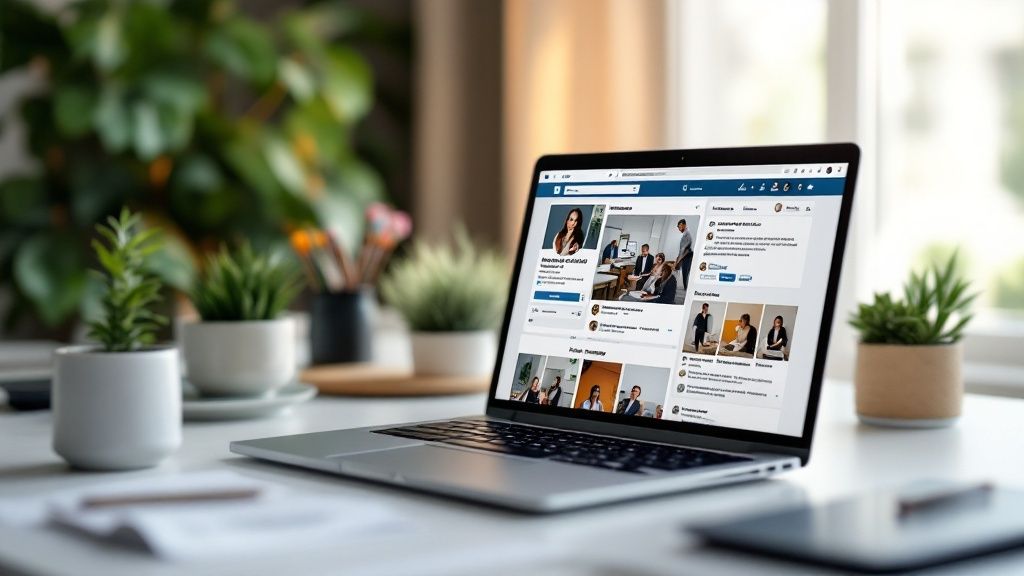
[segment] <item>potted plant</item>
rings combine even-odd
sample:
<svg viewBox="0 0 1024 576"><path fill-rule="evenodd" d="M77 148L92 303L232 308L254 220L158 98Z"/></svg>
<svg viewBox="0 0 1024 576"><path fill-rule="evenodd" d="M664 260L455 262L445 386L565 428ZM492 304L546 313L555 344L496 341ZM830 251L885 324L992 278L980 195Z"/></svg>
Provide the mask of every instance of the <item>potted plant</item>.
<svg viewBox="0 0 1024 576"><path fill-rule="evenodd" d="M961 371L963 330L971 319L970 306L977 294L968 293L969 283L956 272L957 257L955 253L944 266L934 265L922 274L913 273L904 286L902 299L892 297L889 293L877 293L872 304L861 304L848 322L860 333L855 375L856 405L859 418L865 423L903 427L938 427L951 425L960 416L963 390Z"/></svg>
<svg viewBox="0 0 1024 576"><path fill-rule="evenodd" d="M175 451L181 443L181 388L178 353L174 347L154 346L155 331L167 321L150 309L160 298L161 283L144 270L145 258L160 248L155 229L140 231L140 217L124 208L118 218L109 217L106 226L97 226L100 238L92 243L103 272L102 316L90 323L90 337L100 342L99 346L70 346L56 350L52 402L54 414L54 450L72 465L80 468L113 470L152 467Z"/></svg>
<svg viewBox="0 0 1024 576"><path fill-rule="evenodd" d="M301 288L298 272L276 255L257 255L247 243L232 255L225 246L217 253L208 257L204 273L197 282L191 294L191 299L201 318L199 322L188 323L183 326L183 348L188 379L203 395L220 396L249 396L267 393L291 382L296 373L295 319L282 315Z"/></svg>
<svg viewBox="0 0 1024 576"><path fill-rule="evenodd" d="M493 370L497 347L496 327L505 303L508 275L503 260L496 252L477 249L464 230L456 230L454 246L415 243L408 258L395 264L380 286L382 298L402 314L412 330L412 346L414 369L418 375L453 376L478 376L488 374Z"/></svg>

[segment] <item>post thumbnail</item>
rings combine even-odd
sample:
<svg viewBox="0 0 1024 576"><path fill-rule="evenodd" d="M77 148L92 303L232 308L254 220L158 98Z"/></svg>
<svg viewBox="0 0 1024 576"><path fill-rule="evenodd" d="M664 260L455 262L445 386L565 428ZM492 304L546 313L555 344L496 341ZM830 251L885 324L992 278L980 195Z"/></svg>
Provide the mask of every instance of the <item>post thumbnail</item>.
<svg viewBox="0 0 1024 576"><path fill-rule="evenodd" d="M510 400L543 406L572 408L579 369L580 359L570 358L521 353L518 358Z"/></svg>
<svg viewBox="0 0 1024 576"><path fill-rule="evenodd" d="M615 407L618 386L623 368L622 364L610 362L585 360L584 359L574 404L577 409L612 412Z"/></svg>
<svg viewBox="0 0 1024 576"><path fill-rule="evenodd" d="M623 369L614 413L623 415L660 418L662 406L658 403L664 395L664 391L670 376L670 369L666 367L656 367L633 365L625 365Z"/></svg>
<svg viewBox="0 0 1024 576"><path fill-rule="evenodd" d="M695 232L699 227L700 216L695 215L608 215L600 245L600 258L594 280L592 299L671 304L683 304L689 281L695 246Z"/></svg>
<svg viewBox="0 0 1024 576"><path fill-rule="evenodd" d="M604 215L604 205L587 205L557 204L550 207L543 248L552 251L559 256L569 256L585 249L591 250L596 248Z"/></svg>
<svg viewBox="0 0 1024 576"><path fill-rule="evenodd" d="M747 358L753 358L759 334L758 330L765 305L760 304L738 303L730 302L727 307L723 323L722 336L718 349L718 356L731 356Z"/></svg>
<svg viewBox="0 0 1024 576"><path fill-rule="evenodd" d="M682 348L683 352L710 355L715 355L723 333L723 326L726 310L726 303L720 301L694 300L686 316L685 337Z"/></svg>
<svg viewBox="0 0 1024 576"><path fill-rule="evenodd" d="M794 336L794 329L798 307L794 306L774 305L766 305L761 323L759 332L761 336L758 341L756 355L758 359L781 361L788 361L792 340Z"/></svg>

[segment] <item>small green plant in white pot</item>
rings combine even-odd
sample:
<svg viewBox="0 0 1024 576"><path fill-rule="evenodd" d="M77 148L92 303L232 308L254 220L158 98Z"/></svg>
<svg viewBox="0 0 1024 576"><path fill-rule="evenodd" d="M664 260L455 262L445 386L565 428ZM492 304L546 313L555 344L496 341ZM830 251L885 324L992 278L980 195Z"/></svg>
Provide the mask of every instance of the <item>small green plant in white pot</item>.
<svg viewBox="0 0 1024 576"><path fill-rule="evenodd" d="M495 252L477 248L462 229L456 231L454 245L415 243L408 258L396 263L381 284L381 294L384 300L399 311L411 329L414 370L419 375L446 376L482 376L492 372L497 351L496 328L505 305L508 273L502 258Z"/></svg>
<svg viewBox="0 0 1024 576"><path fill-rule="evenodd" d="M54 450L72 465L80 468L110 470L142 468L155 465L174 452L181 444L181 388L178 353L174 346L154 346L155 331L167 321L151 309L159 300L160 282L144 270L145 257L161 248L154 229L140 231L140 217L124 209L118 218L109 218L106 225L96 226L100 237L93 246L101 266L104 285L101 316L90 323L90 338L100 342L99 346L71 346L56 350L53 382Z"/></svg>
<svg viewBox="0 0 1024 576"><path fill-rule="evenodd" d="M958 274L956 253L943 265L934 265L922 274L913 273L904 286L902 298L885 293L875 294L873 303L860 305L848 322L860 333L855 374L856 406L859 419L870 424L900 427L938 427L951 425L960 416L963 392L961 337L971 319L970 307L977 294L969 293L969 283Z"/></svg>
<svg viewBox="0 0 1024 576"><path fill-rule="evenodd" d="M257 255L248 244L232 254L226 247L207 258L205 269L191 293L191 299L202 320L183 325L183 347L188 380L202 394L212 396L256 396L270 392L291 382L296 374L295 320L284 313L302 286L297 270L277 255Z"/></svg>

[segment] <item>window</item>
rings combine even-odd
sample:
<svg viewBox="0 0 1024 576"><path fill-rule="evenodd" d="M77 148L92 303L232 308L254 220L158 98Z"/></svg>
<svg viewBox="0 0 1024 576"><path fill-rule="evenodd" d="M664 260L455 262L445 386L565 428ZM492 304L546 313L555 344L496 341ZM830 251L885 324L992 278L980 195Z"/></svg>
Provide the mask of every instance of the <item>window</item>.
<svg viewBox="0 0 1024 576"><path fill-rule="evenodd" d="M846 267L858 299L870 297L872 291L898 288L910 269L960 249L963 267L979 291L978 314L966 342L968 363L1024 367L1018 348L1024 344L1024 228L1024 3L1012 0L907 0L888 2L873 0L794 0L766 3L754 0L682 1L673 4L670 29L670 101L679 102L681 111L675 119L674 144L682 147L775 144L823 141L854 128L863 149L856 231L848 245L857 265ZM847 359L829 357L851 366L852 346L845 344L832 349ZM850 301L841 302L836 324L841 324ZM1002 382L1020 378L1021 367L1012 379L1003 372ZM852 83L833 82L838 75Z"/></svg>

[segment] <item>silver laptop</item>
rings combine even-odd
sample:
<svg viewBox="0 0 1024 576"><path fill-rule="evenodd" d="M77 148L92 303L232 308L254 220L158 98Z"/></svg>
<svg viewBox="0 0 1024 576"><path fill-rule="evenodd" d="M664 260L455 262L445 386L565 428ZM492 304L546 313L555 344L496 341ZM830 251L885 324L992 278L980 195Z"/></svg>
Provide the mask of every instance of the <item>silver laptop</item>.
<svg viewBox="0 0 1024 576"><path fill-rule="evenodd" d="M487 405L481 416L231 442L230 451L270 461L533 512L548 512L765 478L806 465L809 456L860 150L853 144L544 156L536 163Z"/></svg>

